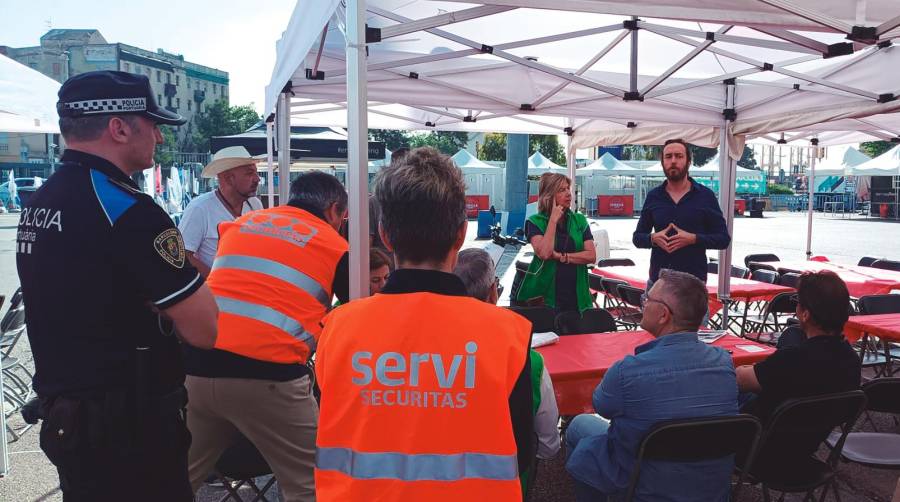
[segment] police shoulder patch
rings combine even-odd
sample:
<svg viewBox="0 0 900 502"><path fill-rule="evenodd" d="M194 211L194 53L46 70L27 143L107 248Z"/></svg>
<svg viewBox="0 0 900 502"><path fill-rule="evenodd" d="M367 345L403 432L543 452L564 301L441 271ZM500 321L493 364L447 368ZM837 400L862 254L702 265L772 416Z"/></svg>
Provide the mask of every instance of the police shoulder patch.
<svg viewBox="0 0 900 502"><path fill-rule="evenodd" d="M180 232L175 228L169 228L158 235L154 240L154 247L157 253L167 262L174 267L180 269L184 266L186 257L184 244Z"/></svg>

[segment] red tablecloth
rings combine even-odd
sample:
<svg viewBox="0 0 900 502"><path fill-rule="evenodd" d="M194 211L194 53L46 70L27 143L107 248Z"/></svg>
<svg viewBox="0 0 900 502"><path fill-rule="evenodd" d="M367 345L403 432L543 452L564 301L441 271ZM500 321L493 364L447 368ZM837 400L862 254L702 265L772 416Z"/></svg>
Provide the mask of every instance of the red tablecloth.
<svg viewBox="0 0 900 502"><path fill-rule="evenodd" d="M732 299L745 301L749 299L758 300L770 300L780 292L792 292L793 288L746 279L731 278L730 295ZM649 277L649 271L643 267L631 266L614 266L612 267L599 267L592 269L593 273L612 279L624 280L634 287L645 288ZM721 307L717 300L718 290L718 274L708 274L707 281L707 288L711 301L720 306L715 309L711 308L711 313Z"/></svg>
<svg viewBox="0 0 900 502"><path fill-rule="evenodd" d="M628 355L633 355L635 347L654 339L651 335L644 331L627 331L620 332L580 335L572 335L560 337L559 343L537 349L544 357L545 365L552 379L560 414L565 415L574 415L587 412L593 412L592 393L610 366ZM719 339L712 345L732 351L735 366L750 364L763 360L775 352L774 348L730 335ZM757 347L763 350L753 352L742 347Z"/></svg>
<svg viewBox="0 0 900 502"><path fill-rule="evenodd" d="M852 342L859 340L866 333L893 342L900 342L900 314L890 314L851 316L845 325L844 332L846 338Z"/></svg>
<svg viewBox="0 0 900 502"><path fill-rule="evenodd" d="M854 265L846 265L829 262L805 261L795 262L775 262L767 263L778 269L791 270L799 272L829 270L835 272L847 285L850 295L857 298L868 295L887 294L893 289L900 289L900 272Z"/></svg>

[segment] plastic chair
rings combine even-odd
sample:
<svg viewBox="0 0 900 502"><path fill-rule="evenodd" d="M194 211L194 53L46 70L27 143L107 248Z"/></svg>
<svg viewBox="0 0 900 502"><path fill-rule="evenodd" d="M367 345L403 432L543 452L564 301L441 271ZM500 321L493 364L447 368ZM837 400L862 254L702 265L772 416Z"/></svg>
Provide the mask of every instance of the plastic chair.
<svg viewBox="0 0 900 502"><path fill-rule="evenodd" d="M598 260L597 265L599 267L622 266L634 266L635 264L631 259L625 258L609 258Z"/></svg>
<svg viewBox="0 0 900 502"><path fill-rule="evenodd" d="M655 425L645 436L640 445L625 497L626 501L632 501L640 478L642 461L692 462L717 459L732 455L748 464L752 464L759 442L761 431L761 423L751 415L742 414L733 416L696 418L668 421ZM732 494L732 500L737 500L737 496L744 482L746 474L741 472ZM730 483L730 478L722 479L722 483Z"/></svg>
<svg viewBox="0 0 900 502"><path fill-rule="evenodd" d="M749 482L762 484L764 501L770 501L770 490L786 493L805 493L804 501L813 497L816 489L823 487L819 500L824 500L829 489L834 488L836 467L847 435L865 407L866 395L860 390L788 400L781 404L775 411L762 437L758 453L753 463L749 463ZM817 460L812 454L837 426L841 428L841 433L826 461ZM798 459L791 458L789 470L777 461L785 459L785 453L792 450Z"/></svg>
<svg viewBox="0 0 900 502"><path fill-rule="evenodd" d="M556 316L555 321L555 331L559 336L580 334L603 333L617 330L616 322L612 315L607 311L603 309L588 309L580 313L576 311L564 312Z"/></svg>
<svg viewBox="0 0 900 502"><path fill-rule="evenodd" d="M257 449L245 436L241 435L221 456L215 464L214 475L221 481L224 488L228 493L219 502L224 502L232 498L239 501L243 500L238 492L242 486L247 485L255 492L252 502L268 502L265 494L275 482L274 475L260 488L253 478L272 475L272 469Z"/></svg>
<svg viewBox="0 0 900 502"><path fill-rule="evenodd" d="M876 268L895 271L900 271L900 262L891 260L879 259L872 263L871 267Z"/></svg>
<svg viewBox="0 0 900 502"><path fill-rule="evenodd" d="M844 460L875 468L900 469L900 433L883 433L877 432L852 432L847 435L841 454ZM891 414L895 415L895 424L900 411L900 378L880 378L864 383L861 390L866 394L867 400L866 410L871 411ZM829 446L834 447L839 439L839 434L833 433L827 440Z"/></svg>
<svg viewBox="0 0 900 502"><path fill-rule="evenodd" d="M744 262L747 267L750 268L749 264L752 262L762 263L763 262L777 262L781 261L778 256L770 253L763 254L752 254L744 256Z"/></svg>
<svg viewBox="0 0 900 502"><path fill-rule="evenodd" d="M531 321L532 325L532 333L551 332L555 331L555 320L556 314L553 309L545 306L526 307L510 306L508 309Z"/></svg>

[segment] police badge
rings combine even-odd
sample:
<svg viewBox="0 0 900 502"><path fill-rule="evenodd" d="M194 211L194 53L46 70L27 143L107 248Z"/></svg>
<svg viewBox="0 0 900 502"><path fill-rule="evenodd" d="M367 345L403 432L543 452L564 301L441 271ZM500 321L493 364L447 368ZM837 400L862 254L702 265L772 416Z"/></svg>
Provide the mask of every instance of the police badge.
<svg viewBox="0 0 900 502"><path fill-rule="evenodd" d="M174 267L179 269L183 268L185 261L185 250L181 234L176 228L171 228L166 230L157 236L154 241L154 247L158 254L167 262Z"/></svg>

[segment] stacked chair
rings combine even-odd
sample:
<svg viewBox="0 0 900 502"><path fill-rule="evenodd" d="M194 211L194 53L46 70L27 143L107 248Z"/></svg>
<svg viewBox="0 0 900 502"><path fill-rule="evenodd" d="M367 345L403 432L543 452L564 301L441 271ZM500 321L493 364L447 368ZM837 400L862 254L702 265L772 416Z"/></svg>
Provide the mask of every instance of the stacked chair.
<svg viewBox="0 0 900 502"><path fill-rule="evenodd" d="M7 421L7 430L11 441L15 441L30 428L30 425L22 429L15 430L11 426L8 419L13 415L19 412L33 398L32 381L33 375L23 364L21 359L13 356L12 352L26 333L24 300L20 287L12 296L8 309L0 321L0 364L3 374L3 406Z"/></svg>

